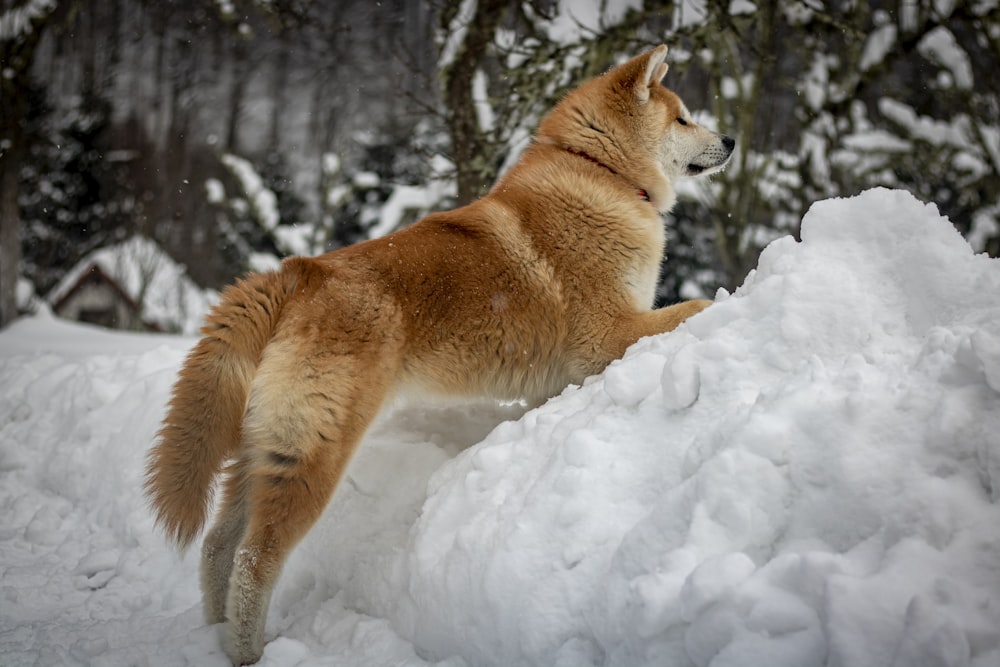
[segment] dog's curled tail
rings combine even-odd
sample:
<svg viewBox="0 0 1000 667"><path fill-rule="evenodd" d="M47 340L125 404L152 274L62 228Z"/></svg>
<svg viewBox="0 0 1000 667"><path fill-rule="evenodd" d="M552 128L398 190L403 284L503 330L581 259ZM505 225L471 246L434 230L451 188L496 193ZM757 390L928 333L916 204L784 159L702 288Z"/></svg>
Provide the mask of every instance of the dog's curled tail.
<svg viewBox="0 0 1000 667"><path fill-rule="evenodd" d="M147 461L145 489L159 526L180 549L186 548L202 530L212 500L214 477L239 446L241 427L250 386L263 351L272 336L285 302L295 289L298 273L295 261L287 261L280 271L252 275L226 288L220 301L210 312L202 329L203 337L190 352L175 383L167 413Z"/></svg>

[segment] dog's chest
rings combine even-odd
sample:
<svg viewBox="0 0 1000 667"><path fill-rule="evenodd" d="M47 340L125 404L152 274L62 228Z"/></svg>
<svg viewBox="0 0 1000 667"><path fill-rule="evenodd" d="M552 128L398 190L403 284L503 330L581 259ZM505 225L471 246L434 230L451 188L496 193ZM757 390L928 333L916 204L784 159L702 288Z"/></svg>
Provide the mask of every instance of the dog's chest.
<svg viewBox="0 0 1000 667"><path fill-rule="evenodd" d="M661 218L655 214L634 219L625 236L628 240L622 245L628 249L625 254L628 259L622 273L623 285L632 298L633 304L639 309L648 309L653 305L655 298L665 246L665 233Z"/></svg>

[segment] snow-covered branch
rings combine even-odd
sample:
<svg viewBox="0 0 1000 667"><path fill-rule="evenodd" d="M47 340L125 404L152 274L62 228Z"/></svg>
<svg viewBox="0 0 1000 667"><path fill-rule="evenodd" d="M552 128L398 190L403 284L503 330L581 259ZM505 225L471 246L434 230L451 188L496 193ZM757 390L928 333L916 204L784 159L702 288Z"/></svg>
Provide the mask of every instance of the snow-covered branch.
<svg viewBox="0 0 1000 667"><path fill-rule="evenodd" d="M0 41L17 41L32 33L36 28L37 24L45 21L58 6L58 0L29 0L22 5L0 12Z"/></svg>

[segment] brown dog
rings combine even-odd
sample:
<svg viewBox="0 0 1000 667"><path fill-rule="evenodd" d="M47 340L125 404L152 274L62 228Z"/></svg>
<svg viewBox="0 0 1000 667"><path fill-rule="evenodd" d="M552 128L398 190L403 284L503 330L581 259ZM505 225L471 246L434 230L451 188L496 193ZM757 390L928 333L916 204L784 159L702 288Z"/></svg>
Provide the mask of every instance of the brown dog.
<svg viewBox="0 0 1000 667"><path fill-rule="evenodd" d="M255 663L262 655L266 614L270 595L286 557L322 513L359 442L387 395L404 384L442 393L542 400L602 369L640 337L668 331L709 304L699 300L650 311L664 249L662 215L675 203L674 178L720 171L732 154L733 140L697 126L679 98L659 83L667 70L663 45L591 80L567 96L541 123L533 143L486 197L462 209L434 214L397 233L313 258L287 258L278 272L250 276L227 289L180 373L158 440L149 457L146 486L160 525L181 548L188 545L202 529L211 501L213 481L228 458L220 513L204 544L200 574L208 623L229 622L227 653L237 664Z"/></svg>

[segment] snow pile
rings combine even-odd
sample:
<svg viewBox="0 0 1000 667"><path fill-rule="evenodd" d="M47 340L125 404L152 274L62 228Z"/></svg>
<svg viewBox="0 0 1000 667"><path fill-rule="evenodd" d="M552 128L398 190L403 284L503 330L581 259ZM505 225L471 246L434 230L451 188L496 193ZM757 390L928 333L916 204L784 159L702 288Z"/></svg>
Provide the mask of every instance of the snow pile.
<svg viewBox="0 0 1000 667"><path fill-rule="evenodd" d="M601 378L494 432L484 442L437 471L403 559L406 600L375 609L436 655L465 654L473 664L622 665L902 665L925 664L998 664L1000 655L1000 512L994 502L1000 489L1000 263L972 253L951 224L904 193L881 191L856 199L818 203L804 220L801 245L787 237L770 245L744 286L673 335L643 340Z"/></svg>
<svg viewBox="0 0 1000 667"><path fill-rule="evenodd" d="M672 334L642 340L603 374L529 412L503 406L400 404L375 424L329 509L291 558L271 605L264 665L616 666L973 666L1000 665L1000 262L976 255L945 219L904 192L876 190L855 198L816 203L803 222L802 243L784 237L769 246L745 284ZM153 531L139 491L143 459L189 339L123 336L34 317L0 334L0 563L0 650L8 664L224 665L215 629L201 627L196 554L175 558Z"/></svg>

